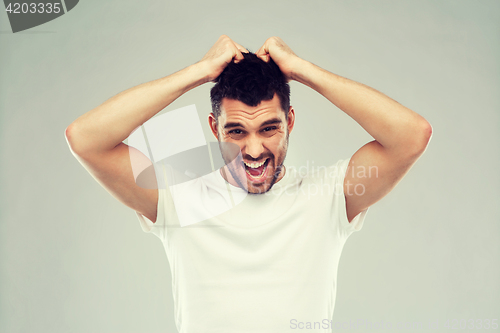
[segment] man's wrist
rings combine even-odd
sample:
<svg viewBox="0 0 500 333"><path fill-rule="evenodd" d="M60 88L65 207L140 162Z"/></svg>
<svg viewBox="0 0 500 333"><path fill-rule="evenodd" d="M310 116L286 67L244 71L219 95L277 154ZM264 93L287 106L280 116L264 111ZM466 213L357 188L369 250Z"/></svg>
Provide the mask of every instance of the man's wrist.
<svg viewBox="0 0 500 333"><path fill-rule="evenodd" d="M308 76L309 78L312 63L309 62L299 57L297 57L294 62L290 76L291 79L301 83L306 84L306 81L309 81Z"/></svg>
<svg viewBox="0 0 500 333"><path fill-rule="evenodd" d="M210 69L208 64L204 61L200 61L196 63L195 63L188 67L192 72L196 80L199 84L200 85L211 81L210 74Z"/></svg>
<svg viewBox="0 0 500 333"><path fill-rule="evenodd" d="M181 95L188 91L205 83L209 82L208 75L206 68L203 63L198 62L187 67L173 74L172 77L180 86L178 87L181 89L180 93Z"/></svg>
<svg viewBox="0 0 500 333"><path fill-rule="evenodd" d="M302 60L299 65L295 67L296 71L294 75L294 80L303 84L321 93L322 84L324 83L324 75L329 72L310 62Z"/></svg>

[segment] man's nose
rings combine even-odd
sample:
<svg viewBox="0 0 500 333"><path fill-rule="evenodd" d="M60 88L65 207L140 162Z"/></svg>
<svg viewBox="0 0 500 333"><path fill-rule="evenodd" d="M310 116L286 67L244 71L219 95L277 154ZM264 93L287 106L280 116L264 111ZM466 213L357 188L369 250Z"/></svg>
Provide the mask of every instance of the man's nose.
<svg viewBox="0 0 500 333"><path fill-rule="evenodd" d="M256 159L260 157L264 152L265 151L262 140L258 138L255 136L250 136L247 141L245 147L245 154L249 155L253 158Z"/></svg>

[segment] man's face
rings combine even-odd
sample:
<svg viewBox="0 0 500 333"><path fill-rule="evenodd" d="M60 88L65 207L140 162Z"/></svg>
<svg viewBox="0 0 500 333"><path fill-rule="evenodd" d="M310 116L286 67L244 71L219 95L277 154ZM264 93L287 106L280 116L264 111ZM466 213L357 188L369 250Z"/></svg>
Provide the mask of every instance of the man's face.
<svg viewBox="0 0 500 333"><path fill-rule="evenodd" d="M278 181L283 177L285 171L282 167L288 147L288 136L294 126L294 111L292 107L288 110L288 121L281 107L279 98L275 95L272 100L262 101L258 106L252 107L237 100L223 98L221 102L221 112L217 124L212 113L209 117L209 122L213 133L219 141L221 152L230 173L225 172L225 178L234 185L248 190L249 193L265 193ZM235 144L239 147L243 161L235 159L236 153L224 148L226 142Z"/></svg>

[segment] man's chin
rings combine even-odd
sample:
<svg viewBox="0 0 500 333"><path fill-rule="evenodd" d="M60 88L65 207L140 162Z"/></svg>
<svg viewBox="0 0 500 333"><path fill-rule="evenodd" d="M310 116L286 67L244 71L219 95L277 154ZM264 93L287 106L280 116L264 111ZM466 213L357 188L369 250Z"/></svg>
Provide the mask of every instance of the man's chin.
<svg viewBox="0 0 500 333"><path fill-rule="evenodd" d="M273 186L278 178L274 173L275 169L273 168L271 175L263 182L258 183L254 183L247 179L247 192L251 194L263 194L271 190Z"/></svg>
<svg viewBox="0 0 500 333"><path fill-rule="evenodd" d="M271 190L273 184L269 185L264 184L261 186L255 186L252 184L248 184L248 193L251 194L263 194Z"/></svg>

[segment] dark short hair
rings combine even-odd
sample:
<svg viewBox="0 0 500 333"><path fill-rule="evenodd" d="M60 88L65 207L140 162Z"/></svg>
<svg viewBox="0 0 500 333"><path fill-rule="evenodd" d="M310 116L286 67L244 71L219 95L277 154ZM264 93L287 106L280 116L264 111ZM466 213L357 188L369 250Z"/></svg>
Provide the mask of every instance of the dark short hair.
<svg viewBox="0 0 500 333"><path fill-rule="evenodd" d="M244 59L236 63L230 62L216 80L216 84L212 88L210 93L213 113L217 122L220 115L220 108L222 99L226 98L238 100L250 106L258 106L262 100L271 100L275 94L279 97L281 107L285 113L285 117L287 118L290 105L290 88L285 76L281 71L278 66L271 58L266 62L257 57L253 52L243 53Z"/></svg>

